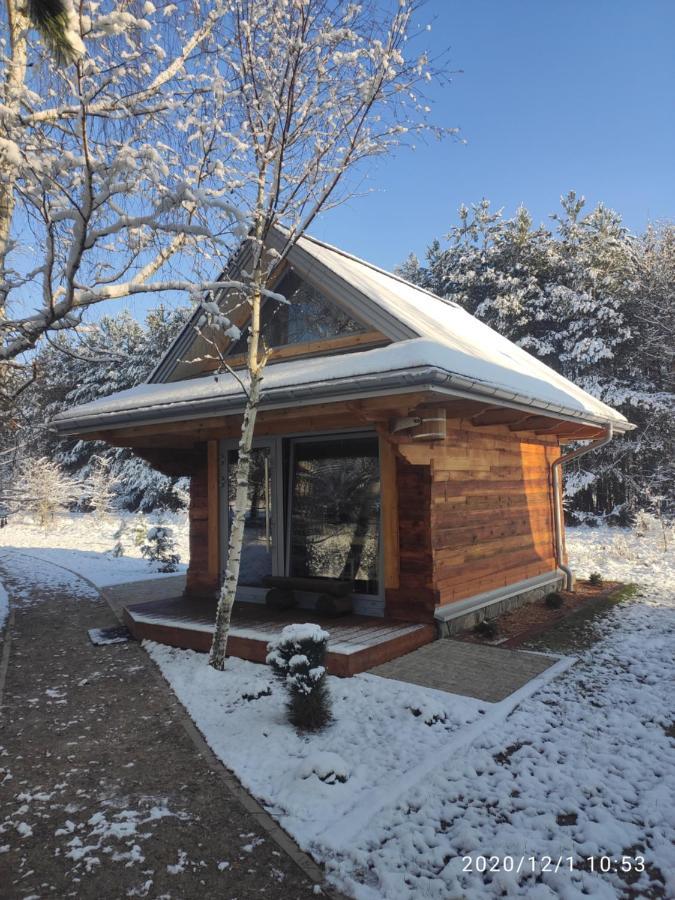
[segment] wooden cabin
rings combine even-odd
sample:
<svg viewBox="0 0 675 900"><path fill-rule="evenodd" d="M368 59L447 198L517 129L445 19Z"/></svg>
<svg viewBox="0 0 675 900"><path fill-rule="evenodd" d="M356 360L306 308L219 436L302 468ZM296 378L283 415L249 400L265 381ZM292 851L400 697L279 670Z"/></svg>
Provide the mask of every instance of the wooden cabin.
<svg viewBox="0 0 675 900"><path fill-rule="evenodd" d="M363 670L509 606L538 597L564 583L566 564L559 491L555 490L554 466L569 441L597 441L632 428L626 419L452 303L316 239L302 237L268 286L288 300L265 299L262 312L264 338L271 349L258 417L241 572L230 645L230 653L262 661L267 639L287 621L319 621L331 631L330 670L345 675ZM179 646L208 649L227 550L237 446L244 401L247 302L226 289L217 302L235 328L210 327L198 310L145 384L64 412L54 421L58 432L127 447L165 474L190 477L190 558L184 595L160 602L129 605L125 614L133 633ZM328 622L315 611L321 580L328 586L346 584L353 611ZM282 611L265 605L271 584L291 584L296 607ZM246 262L243 250L228 277ZM270 244L283 240L274 232Z"/></svg>

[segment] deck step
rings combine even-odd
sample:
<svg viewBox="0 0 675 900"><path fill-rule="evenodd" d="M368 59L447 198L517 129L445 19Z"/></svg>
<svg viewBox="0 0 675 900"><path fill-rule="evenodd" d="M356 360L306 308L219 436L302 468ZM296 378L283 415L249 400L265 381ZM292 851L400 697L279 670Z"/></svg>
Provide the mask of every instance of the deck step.
<svg viewBox="0 0 675 900"><path fill-rule="evenodd" d="M236 603L228 643L228 655L259 663L265 662L268 642L287 624L309 621L320 625L330 634L327 657L327 667L330 674L348 677L396 658L433 641L436 636L435 625L403 622L383 618L352 615L336 620L299 609L281 611L271 610L259 604ZM137 640L149 640L185 649L207 652L211 645L215 615L215 602L180 597L131 605L124 608L124 622Z"/></svg>

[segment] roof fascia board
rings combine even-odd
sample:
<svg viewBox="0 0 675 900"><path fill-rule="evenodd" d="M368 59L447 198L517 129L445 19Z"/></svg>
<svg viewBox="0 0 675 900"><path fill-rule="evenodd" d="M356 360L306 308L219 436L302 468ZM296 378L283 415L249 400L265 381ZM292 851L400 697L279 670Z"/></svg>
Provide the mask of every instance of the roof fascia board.
<svg viewBox="0 0 675 900"><path fill-rule="evenodd" d="M181 356L187 351L195 336L195 327L201 312L197 309L179 333L148 377L145 383L166 383L180 360ZM236 252L227 268L221 274L218 280L229 280L236 279L245 266L251 255L250 241L244 241ZM228 292L229 288L224 288L217 292L216 302L220 303Z"/></svg>
<svg viewBox="0 0 675 900"><path fill-rule="evenodd" d="M146 380L147 384L165 383L170 376L181 356L187 349L192 341L194 334L194 330L200 316L200 310L196 309L176 337Z"/></svg>
<svg viewBox="0 0 675 900"><path fill-rule="evenodd" d="M478 384L429 366L406 372L396 371L377 375L377 385L368 386L376 378L371 375L312 385L310 393L307 385L280 388L262 399L259 409L270 409L311 405L329 400L335 402L387 395L395 395L424 391L460 399L485 400L518 411L543 414L566 421L604 428L608 422L606 418L567 409L556 404L535 404L528 398L512 395L501 397L499 389L480 384L483 390L477 390ZM154 412L147 409L94 416L91 422L69 431L68 420L53 423L59 432L68 434L153 424L239 414L244 410L244 398L238 395L223 398L209 398L199 401L186 401L179 406L157 407ZM635 427L629 423L613 422L615 432L622 433Z"/></svg>

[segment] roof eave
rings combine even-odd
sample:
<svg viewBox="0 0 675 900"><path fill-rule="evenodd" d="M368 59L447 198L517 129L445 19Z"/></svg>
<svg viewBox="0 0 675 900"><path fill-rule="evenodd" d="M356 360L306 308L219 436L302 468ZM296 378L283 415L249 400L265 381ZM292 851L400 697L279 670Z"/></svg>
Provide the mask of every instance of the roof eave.
<svg viewBox="0 0 675 900"><path fill-rule="evenodd" d="M523 412L537 412L543 415L589 426L604 427L611 423L616 434L632 430L635 426L626 421L572 409L556 403L539 400L434 367L425 366L346 378L332 379L294 386L265 389L259 408L268 410L290 406L312 405L318 402L335 402L424 391L464 399L481 400ZM245 404L244 397L237 395L196 399L80 417L70 416L55 419L52 424L59 433L65 435L85 435L89 432L221 416L242 414Z"/></svg>

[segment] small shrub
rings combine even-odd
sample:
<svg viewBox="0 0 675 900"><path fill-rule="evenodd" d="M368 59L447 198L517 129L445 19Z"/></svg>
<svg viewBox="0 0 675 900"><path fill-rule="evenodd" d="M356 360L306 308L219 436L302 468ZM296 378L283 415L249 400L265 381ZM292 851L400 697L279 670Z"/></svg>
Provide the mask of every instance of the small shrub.
<svg viewBox="0 0 675 900"><path fill-rule="evenodd" d="M554 592L548 593L544 599L544 601L547 607L551 609L557 609L561 608L564 604L564 599L562 595L558 592Z"/></svg>
<svg viewBox="0 0 675 900"><path fill-rule="evenodd" d="M271 696L272 692L270 686L262 686L256 689L250 689L242 693L241 696L244 701L251 702L259 699L263 697Z"/></svg>
<svg viewBox="0 0 675 900"><path fill-rule="evenodd" d="M351 769L347 762L338 754L328 751L320 751L314 753L303 762L299 770L300 777L305 780L313 776L325 783L331 785L347 783L351 775Z"/></svg>
<svg viewBox="0 0 675 900"><path fill-rule="evenodd" d="M150 527L146 532L145 541L140 547L141 553L144 558L158 563L158 572L168 573L176 571L181 557L175 551L175 546L172 529L165 526L159 525Z"/></svg>
<svg viewBox="0 0 675 900"><path fill-rule="evenodd" d="M269 643L267 661L288 692L289 698L288 703L289 721L300 730L314 731L323 728L331 719L330 697L326 681L325 657L329 635L316 624L292 624L283 629L279 638Z"/></svg>
<svg viewBox="0 0 675 900"><path fill-rule="evenodd" d="M427 726L432 726L436 724L445 724L447 721L447 714L444 710L435 708L427 704L421 704L413 706L407 706L413 716L417 718L421 717Z"/></svg>
<svg viewBox="0 0 675 900"><path fill-rule="evenodd" d="M498 635L499 629L497 623L493 620L483 620L474 626L474 632L478 635L487 639L493 639Z"/></svg>
<svg viewBox="0 0 675 900"><path fill-rule="evenodd" d="M589 577L589 584L595 586L599 586L603 584L603 579L600 573L596 572L592 572Z"/></svg>

